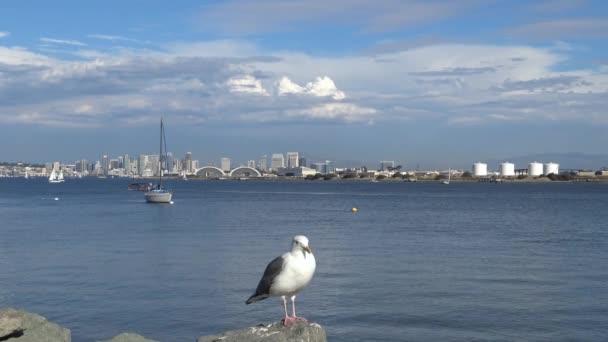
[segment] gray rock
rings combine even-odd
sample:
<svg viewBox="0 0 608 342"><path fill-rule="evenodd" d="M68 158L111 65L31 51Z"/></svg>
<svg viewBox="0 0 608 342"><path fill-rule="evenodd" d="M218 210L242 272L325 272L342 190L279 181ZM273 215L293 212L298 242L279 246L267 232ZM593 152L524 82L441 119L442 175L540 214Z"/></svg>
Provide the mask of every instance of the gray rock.
<svg viewBox="0 0 608 342"><path fill-rule="evenodd" d="M8 310L2 310L0 313L0 339L9 335L14 335L19 333L23 331L22 322L19 316L16 312L6 311Z"/></svg>
<svg viewBox="0 0 608 342"><path fill-rule="evenodd" d="M71 342L71 334L69 330L49 321L45 318L39 315L9 308L0 310L0 317L4 317L4 321L7 325L5 331L12 329L18 325L18 330L0 337L5 338L13 333L13 336L6 340L13 342Z"/></svg>
<svg viewBox="0 0 608 342"><path fill-rule="evenodd" d="M140 335L131 333L124 333L119 335L118 335L109 340L99 341L100 342L157 342L159 341L147 339L144 337Z"/></svg>
<svg viewBox="0 0 608 342"><path fill-rule="evenodd" d="M280 322L269 325L262 325L234 331L230 331L217 335L200 337L197 341L202 342L268 342L326 342L326 334L324 329L319 325L315 323L298 323L284 328Z"/></svg>

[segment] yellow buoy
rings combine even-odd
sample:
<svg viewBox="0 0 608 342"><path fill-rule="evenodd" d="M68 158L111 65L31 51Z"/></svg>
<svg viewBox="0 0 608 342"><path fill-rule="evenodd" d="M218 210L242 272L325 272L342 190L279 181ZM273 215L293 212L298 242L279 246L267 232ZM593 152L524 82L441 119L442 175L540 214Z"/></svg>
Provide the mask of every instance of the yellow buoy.
<svg viewBox="0 0 608 342"><path fill-rule="evenodd" d="M355 207L354 206L351 210L351 212L356 212L359 210Z"/></svg>

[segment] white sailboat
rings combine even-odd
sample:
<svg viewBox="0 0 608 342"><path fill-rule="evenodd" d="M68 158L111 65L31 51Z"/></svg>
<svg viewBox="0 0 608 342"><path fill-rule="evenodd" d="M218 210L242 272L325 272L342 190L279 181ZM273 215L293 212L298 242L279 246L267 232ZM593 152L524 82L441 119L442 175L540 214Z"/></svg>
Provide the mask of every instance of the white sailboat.
<svg viewBox="0 0 608 342"><path fill-rule="evenodd" d="M27 179L29 179L28 171L26 168L24 178Z"/></svg>
<svg viewBox="0 0 608 342"><path fill-rule="evenodd" d="M63 172L62 171L56 172L54 168L48 180L50 184L51 183L61 183L65 181L63 176Z"/></svg>
<svg viewBox="0 0 608 342"><path fill-rule="evenodd" d="M450 184L451 176L451 169L449 169L448 172L448 178L447 180L443 180L442 183L443 184L448 185Z"/></svg>
<svg viewBox="0 0 608 342"><path fill-rule="evenodd" d="M159 184L149 191L145 192L145 198L147 202L152 203L172 203L172 192L167 190L162 187L163 169L161 166L161 162L163 154L163 142L166 144L164 131L164 127L162 118L161 117L160 130L160 142L159 165ZM167 157L165 156L164 160L166 163ZM166 152L166 146L165 147L165 154Z"/></svg>
<svg viewBox="0 0 608 342"><path fill-rule="evenodd" d="M181 178L185 181L189 180L187 178L186 172L184 169L183 174L183 178Z"/></svg>

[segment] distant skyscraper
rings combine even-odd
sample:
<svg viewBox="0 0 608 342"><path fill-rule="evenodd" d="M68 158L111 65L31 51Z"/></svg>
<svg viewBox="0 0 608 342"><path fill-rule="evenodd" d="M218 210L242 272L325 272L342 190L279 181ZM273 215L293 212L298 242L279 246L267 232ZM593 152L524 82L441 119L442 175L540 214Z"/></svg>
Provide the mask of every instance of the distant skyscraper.
<svg viewBox="0 0 608 342"><path fill-rule="evenodd" d="M184 169L187 173L191 173L193 172L192 167L192 154L191 152L187 152L184 159L184 163L183 167Z"/></svg>
<svg viewBox="0 0 608 342"><path fill-rule="evenodd" d="M109 170L119 169L120 163L118 159L111 159L109 163Z"/></svg>
<svg viewBox="0 0 608 342"><path fill-rule="evenodd" d="M143 171L145 170L147 162L147 155L140 155L138 159L138 175L143 175Z"/></svg>
<svg viewBox="0 0 608 342"><path fill-rule="evenodd" d="M271 166L272 170L278 170L278 168L286 167L285 166L285 162L284 155L281 153L275 153L273 154L272 155Z"/></svg>
<svg viewBox="0 0 608 342"><path fill-rule="evenodd" d="M130 158L128 154L125 154L123 158L123 163L122 167L129 176L131 169L131 163Z"/></svg>
<svg viewBox="0 0 608 342"><path fill-rule="evenodd" d="M182 161L178 159L175 159L173 162L173 172L181 172L183 170Z"/></svg>
<svg viewBox="0 0 608 342"><path fill-rule="evenodd" d="M231 169L231 161L229 158L223 157L225 158L221 158L221 162L220 163L222 171L230 171Z"/></svg>
<svg viewBox="0 0 608 342"><path fill-rule="evenodd" d="M167 152L166 157L166 163L164 164L164 168L169 172L174 172L173 167L173 162L174 158L172 152Z"/></svg>
<svg viewBox="0 0 608 342"><path fill-rule="evenodd" d="M328 160L327 159L325 163L326 167L326 173L334 173L334 169L333 162Z"/></svg>
<svg viewBox="0 0 608 342"><path fill-rule="evenodd" d="M258 162L258 166L259 170L263 171L267 171L268 166L267 163L267 155L263 155L259 160Z"/></svg>
<svg viewBox="0 0 608 342"><path fill-rule="evenodd" d="M158 176L159 174L160 168L159 170L160 163L160 159L159 155L148 155L147 158L146 168L144 171L148 170L151 171L154 176Z"/></svg>
<svg viewBox="0 0 608 342"><path fill-rule="evenodd" d="M306 167L307 165L307 163L306 158L300 157L299 160L299 166L302 167Z"/></svg>
<svg viewBox="0 0 608 342"><path fill-rule="evenodd" d="M255 168L256 167L255 162L255 160L249 160L247 163L247 167L251 168Z"/></svg>
<svg viewBox="0 0 608 342"><path fill-rule="evenodd" d="M105 176L109 175L108 174L109 168L109 159L107 155L103 155L101 161L101 173Z"/></svg>
<svg viewBox="0 0 608 342"><path fill-rule="evenodd" d="M77 171L81 173L84 173L88 171L88 161L85 159L83 159L79 161L79 165L78 166Z"/></svg>
<svg viewBox="0 0 608 342"><path fill-rule="evenodd" d="M287 152L287 167L291 168L295 168L299 166L299 153L297 152Z"/></svg>

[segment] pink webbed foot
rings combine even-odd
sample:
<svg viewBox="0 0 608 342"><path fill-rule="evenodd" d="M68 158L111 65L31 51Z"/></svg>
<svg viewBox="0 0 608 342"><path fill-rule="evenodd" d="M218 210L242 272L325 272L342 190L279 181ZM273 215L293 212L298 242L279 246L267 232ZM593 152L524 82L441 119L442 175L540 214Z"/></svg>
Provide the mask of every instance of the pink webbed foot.
<svg viewBox="0 0 608 342"><path fill-rule="evenodd" d="M283 319L283 326L286 327L287 327L298 322L296 318L287 316L289 317L285 317L285 319Z"/></svg>

